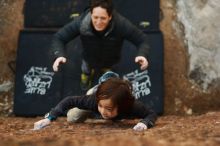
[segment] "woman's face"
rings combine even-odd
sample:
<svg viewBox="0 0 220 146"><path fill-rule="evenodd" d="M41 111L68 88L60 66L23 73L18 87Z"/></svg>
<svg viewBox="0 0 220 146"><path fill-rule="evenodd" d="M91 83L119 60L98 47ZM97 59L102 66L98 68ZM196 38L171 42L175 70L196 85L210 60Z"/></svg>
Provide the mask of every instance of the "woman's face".
<svg viewBox="0 0 220 146"><path fill-rule="evenodd" d="M111 100L112 99L103 99L99 101L98 104L98 110L102 116L104 120L105 119L111 119L117 116L118 114L118 110L117 106L113 106L113 104Z"/></svg>
<svg viewBox="0 0 220 146"><path fill-rule="evenodd" d="M105 11L107 10L101 7L96 7L94 8L93 8L91 16L93 27L94 27L96 31L101 31L105 30L109 23L112 17L108 15L107 11Z"/></svg>

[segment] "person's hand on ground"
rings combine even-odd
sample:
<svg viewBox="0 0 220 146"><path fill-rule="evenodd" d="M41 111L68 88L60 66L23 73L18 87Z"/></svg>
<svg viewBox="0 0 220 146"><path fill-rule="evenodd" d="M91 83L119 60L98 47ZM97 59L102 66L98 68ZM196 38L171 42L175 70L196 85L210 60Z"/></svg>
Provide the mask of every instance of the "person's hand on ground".
<svg viewBox="0 0 220 146"><path fill-rule="evenodd" d="M52 122L48 119L47 118L43 119L39 121L34 123L34 129L32 130L39 130L45 127L46 126L47 126Z"/></svg>
<svg viewBox="0 0 220 146"><path fill-rule="evenodd" d="M140 122L136 124L133 128L135 131L142 131L147 129L147 126L143 123Z"/></svg>

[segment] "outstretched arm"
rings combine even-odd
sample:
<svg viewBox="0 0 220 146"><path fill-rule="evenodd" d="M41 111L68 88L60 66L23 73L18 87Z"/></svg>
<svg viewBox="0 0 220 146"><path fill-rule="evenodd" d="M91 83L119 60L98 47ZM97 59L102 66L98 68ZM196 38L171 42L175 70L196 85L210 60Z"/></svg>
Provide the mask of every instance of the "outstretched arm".
<svg viewBox="0 0 220 146"><path fill-rule="evenodd" d="M80 18L76 18L71 22L67 24L56 32L53 36L52 41L51 39L50 53L51 57L51 61L54 63L53 66L54 71L57 71L58 69L58 67L61 62L61 61L57 62L57 58L58 59L61 57L65 57L65 48L66 44L75 38L81 33L79 32L80 26ZM66 62L62 60L62 64Z"/></svg>
<svg viewBox="0 0 220 146"><path fill-rule="evenodd" d="M127 19L120 15L118 15L118 20L121 20L117 22L119 28L124 28L119 30L122 35L123 33L123 35L127 40L131 42L136 46L138 50L137 57L135 58L135 62L140 64L141 66L141 70L143 70L147 68L148 67L148 63L147 59L150 48L149 43L148 36L137 27L133 24Z"/></svg>
<svg viewBox="0 0 220 146"><path fill-rule="evenodd" d="M38 130L47 126L51 123L51 121L55 120L61 115L65 114L65 112L69 109L74 108L72 107L77 107L81 109L85 109L92 110L92 111L96 110L97 106L96 104L95 95L90 95L86 96L87 95L83 96L70 96L65 98L60 102L58 103L56 107L51 110L46 116L45 114L45 119L39 120L39 121L34 123L34 130Z"/></svg>

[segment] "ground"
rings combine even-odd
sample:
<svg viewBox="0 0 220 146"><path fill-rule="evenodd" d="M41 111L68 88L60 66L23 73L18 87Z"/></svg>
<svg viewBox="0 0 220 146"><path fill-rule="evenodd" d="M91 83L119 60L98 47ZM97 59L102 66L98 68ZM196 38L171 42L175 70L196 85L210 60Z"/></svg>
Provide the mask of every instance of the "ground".
<svg viewBox="0 0 220 146"><path fill-rule="evenodd" d="M201 146L220 146L220 112L209 112L205 114L194 116L176 116L172 115L160 116L157 121L155 127L142 132L136 132L131 129L139 119L131 120L124 120L116 122L95 120L90 120L85 123L80 123L74 124L66 122L65 116L60 118L49 126L41 130L33 131L33 123L41 119L41 117L32 118L10 117L0 117L0 137L1 141L0 145L15 146L52 146L56 145L63 146L99 146L97 145L108 146L116 145L123 146L127 145L138 146Z"/></svg>

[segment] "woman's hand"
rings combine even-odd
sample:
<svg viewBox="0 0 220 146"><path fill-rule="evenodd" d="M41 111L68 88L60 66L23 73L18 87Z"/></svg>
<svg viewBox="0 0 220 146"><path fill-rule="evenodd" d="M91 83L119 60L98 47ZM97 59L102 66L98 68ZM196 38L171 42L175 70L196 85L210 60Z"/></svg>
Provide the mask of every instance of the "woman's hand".
<svg viewBox="0 0 220 146"><path fill-rule="evenodd" d="M148 65L148 62L146 58L142 56L138 56L135 58L135 62L140 64L141 65L140 69L141 67L141 70L143 70L147 69Z"/></svg>
<svg viewBox="0 0 220 146"><path fill-rule="evenodd" d="M39 130L45 127L46 126L47 126L52 122L48 119L47 118L43 119L39 121L34 123L34 129L32 130Z"/></svg>
<svg viewBox="0 0 220 146"><path fill-rule="evenodd" d="M133 128L135 131L142 131L147 129L147 126L143 123L140 122L136 124Z"/></svg>
<svg viewBox="0 0 220 146"><path fill-rule="evenodd" d="M66 63L66 58L64 57L58 57L53 64L53 69L56 73L57 72L60 64L65 63Z"/></svg>

